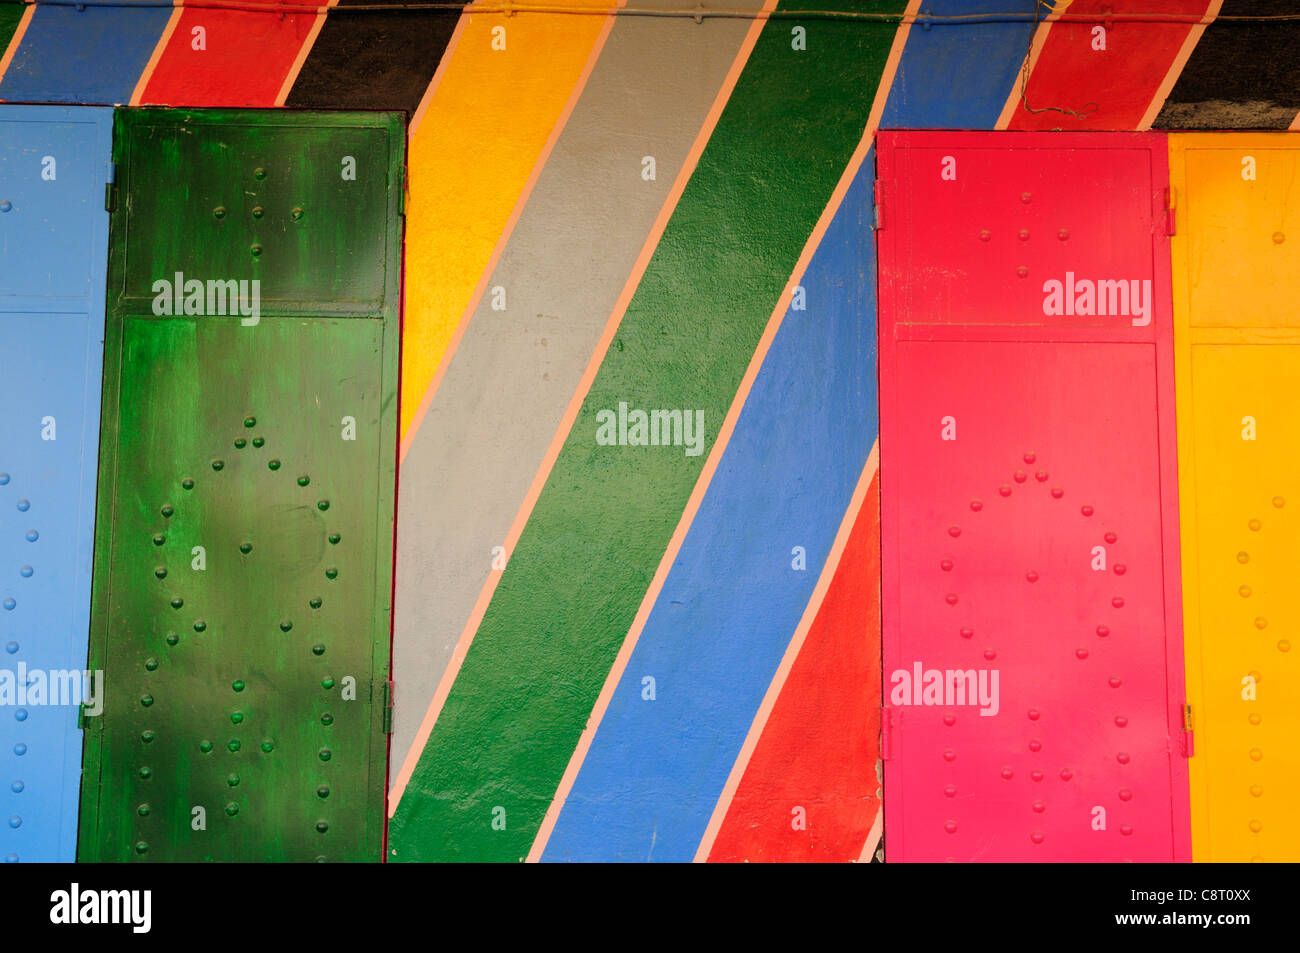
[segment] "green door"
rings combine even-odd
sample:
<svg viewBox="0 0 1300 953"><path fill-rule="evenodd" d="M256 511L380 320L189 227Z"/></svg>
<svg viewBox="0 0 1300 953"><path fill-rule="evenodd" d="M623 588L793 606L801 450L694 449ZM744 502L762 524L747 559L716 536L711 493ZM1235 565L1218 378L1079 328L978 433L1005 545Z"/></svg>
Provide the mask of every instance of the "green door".
<svg viewBox="0 0 1300 953"><path fill-rule="evenodd" d="M89 667L104 670L104 712L87 720L79 857L83 860L379 860L384 833L395 484L404 129L400 114L234 110L118 110L115 123L102 438Z"/></svg>

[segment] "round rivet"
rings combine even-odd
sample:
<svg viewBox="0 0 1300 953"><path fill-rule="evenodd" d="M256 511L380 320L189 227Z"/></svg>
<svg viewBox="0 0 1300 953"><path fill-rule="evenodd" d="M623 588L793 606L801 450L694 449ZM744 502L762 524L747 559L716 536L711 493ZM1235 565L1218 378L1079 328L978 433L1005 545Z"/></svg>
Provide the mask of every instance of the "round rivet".
<svg viewBox="0 0 1300 953"><path fill-rule="evenodd" d="M1103 537L1108 544L1114 544L1117 540L1117 535L1113 532L1107 532Z"/></svg>
<svg viewBox="0 0 1300 953"><path fill-rule="evenodd" d="M329 535L328 539L330 543L335 545L339 543L341 539L341 534L334 533Z"/></svg>
<svg viewBox="0 0 1300 953"><path fill-rule="evenodd" d="M265 753L271 753L274 749L274 745L272 741L268 740L264 740L260 745L260 749Z"/></svg>
<svg viewBox="0 0 1300 953"><path fill-rule="evenodd" d="M1033 832L1030 836L1032 843L1039 845L1043 843L1045 839L1043 832Z"/></svg>
<svg viewBox="0 0 1300 953"><path fill-rule="evenodd" d="M1127 836L1131 836L1133 832L1133 826L1126 824L1121 825L1120 831L1122 835Z"/></svg>
<svg viewBox="0 0 1300 953"><path fill-rule="evenodd" d="M1024 483L1027 479L1027 474L1022 470L1018 470L1013 474L1013 478L1016 483Z"/></svg>
<svg viewBox="0 0 1300 953"><path fill-rule="evenodd" d="M1276 508L1280 508L1284 507L1285 503L1284 499L1279 496L1275 496L1272 500L1272 505Z"/></svg>
<svg viewBox="0 0 1300 953"><path fill-rule="evenodd" d="M11 611L16 608L16 601L12 598L6 598L0 605L3 605L4 609Z"/></svg>
<svg viewBox="0 0 1300 953"><path fill-rule="evenodd" d="M1277 647L1280 652L1289 652L1291 645L1290 641L1286 639L1278 640Z"/></svg>
<svg viewBox="0 0 1300 953"><path fill-rule="evenodd" d="M1004 497L1008 497L1011 495L1012 489L1009 485L1003 485L999 486L999 491L1000 495Z"/></svg>
<svg viewBox="0 0 1300 953"><path fill-rule="evenodd" d="M5 647L7 654L16 654L19 649L19 645L16 641L12 641L7 642Z"/></svg>
<svg viewBox="0 0 1300 953"><path fill-rule="evenodd" d="M1034 739L1029 741L1028 747L1031 752L1037 752L1041 751L1042 745L1041 741Z"/></svg>
<svg viewBox="0 0 1300 953"><path fill-rule="evenodd" d="M991 234L989 230L981 230L978 236L980 241L987 242L991 240Z"/></svg>
<svg viewBox="0 0 1300 953"><path fill-rule="evenodd" d="M19 570L20 575L24 578L31 578L34 573L33 567L29 565L22 565Z"/></svg>
<svg viewBox="0 0 1300 953"><path fill-rule="evenodd" d="M955 725L956 721L956 717L951 714L945 714L942 719L945 726L951 727Z"/></svg>
<svg viewBox="0 0 1300 953"><path fill-rule="evenodd" d="M1083 648L1076 649L1076 658L1080 660L1086 660L1089 654L1087 649Z"/></svg>
<svg viewBox="0 0 1300 953"><path fill-rule="evenodd" d="M1036 721L1040 719L1041 713L1036 709L1030 709L1027 713L1027 717L1031 720Z"/></svg>
<svg viewBox="0 0 1300 953"><path fill-rule="evenodd" d="M1132 800L1132 791L1128 789L1121 789L1118 793L1119 799L1126 802Z"/></svg>
<svg viewBox="0 0 1300 953"><path fill-rule="evenodd" d="M945 761L951 762L956 760L956 752L952 749L946 749L943 754L943 757Z"/></svg>
<svg viewBox="0 0 1300 953"><path fill-rule="evenodd" d="M1036 572L1031 570L1026 573L1026 580L1031 583L1037 582L1039 578L1039 574Z"/></svg>
<svg viewBox="0 0 1300 953"><path fill-rule="evenodd" d="M1111 601L1113 607L1118 609L1123 607L1125 603L1124 599L1121 597L1114 597Z"/></svg>
<svg viewBox="0 0 1300 953"><path fill-rule="evenodd" d="M255 243L250 246L250 253L255 257L260 257L264 247L259 243Z"/></svg>
<svg viewBox="0 0 1300 953"><path fill-rule="evenodd" d="M945 602L951 606L957 604L958 600L958 596L953 593L949 593L945 595Z"/></svg>
<svg viewBox="0 0 1300 953"><path fill-rule="evenodd" d="M1099 625L1096 629L1096 634L1100 637L1106 638L1110 633L1109 627L1103 625Z"/></svg>
<svg viewBox="0 0 1300 953"><path fill-rule="evenodd" d="M1116 755L1118 763L1123 764L1128 764L1131 759L1129 753L1121 752Z"/></svg>
<svg viewBox="0 0 1300 953"><path fill-rule="evenodd" d="M1124 575L1126 572L1126 565L1121 563L1114 564L1113 570L1116 575Z"/></svg>
<svg viewBox="0 0 1300 953"><path fill-rule="evenodd" d="M1263 629L1267 627L1268 623L1266 618L1261 616L1255 618L1254 623L1257 629Z"/></svg>
<svg viewBox="0 0 1300 953"><path fill-rule="evenodd" d="M280 461L277 459L273 459L268 462L268 468L273 471L275 471L279 469L281 465Z"/></svg>
<svg viewBox="0 0 1300 953"><path fill-rule="evenodd" d="M13 745L13 751L15 755L20 756L26 755L27 747L25 743L20 742Z"/></svg>
<svg viewBox="0 0 1300 953"><path fill-rule="evenodd" d="M949 785L944 787L944 792L945 796L950 798L956 796L957 790L955 786Z"/></svg>
<svg viewBox="0 0 1300 953"><path fill-rule="evenodd" d="M1036 453L1032 452L1028 452L1023 455L1023 459L1026 464L1031 465L1036 462Z"/></svg>
<svg viewBox="0 0 1300 953"><path fill-rule="evenodd" d="M213 471L221 471L224 467L224 462L219 459L214 459L211 464Z"/></svg>
<svg viewBox="0 0 1300 953"><path fill-rule="evenodd" d="M317 656L322 656L325 652L325 645L318 643L312 646L312 653Z"/></svg>
<svg viewBox="0 0 1300 953"><path fill-rule="evenodd" d="M1048 473L1040 470L1035 472L1035 479L1039 482L1045 482L1048 478Z"/></svg>
<svg viewBox="0 0 1300 953"><path fill-rule="evenodd" d="M146 803L142 803L137 807L137 813L142 817L150 815L150 806Z"/></svg>
<svg viewBox="0 0 1300 953"><path fill-rule="evenodd" d="M1257 819L1252 819L1248 825L1251 832L1258 833L1262 830L1262 822Z"/></svg>
<svg viewBox="0 0 1300 953"><path fill-rule="evenodd" d="M140 697L140 702L142 706L147 707L151 706L154 700L152 696L147 694Z"/></svg>
<svg viewBox="0 0 1300 953"><path fill-rule="evenodd" d="M30 501L26 499L19 499L16 504L17 509L21 512L27 512L30 508Z"/></svg>
<svg viewBox="0 0 1300 953"><path fill-rule="evenodd" d="M213 210L213 214L215 218L220 219L224 218L226 214L226 210L224 206L216 206Z"/></svg>
<svg viewBox="0 0 1300 953"><path fill-rule="evenodd" d="M338 577L338 569L334 567L329 567L325 572L325 577L332 580Z"/></svg>
<svg viewBox="0 0 1300 953"><path fill-rule="evenodd" d="M1237 561L1243 564L1248 563L1250 558L1248 552L1242 551L1237 554Z"/></svg>
<svg viewBox="0 0 1300 953"><path fill-rule="evenodd" d="M237 786L240 782L240 777L236 774L231 773L227 778L227 785L233 787Z"/></svg>
<svg viewBox="0 0 1300 953"><path fill-rule="evenodd" d="M304 474L305 475L300 475L297 479L297 485L305 487L310 483L310 477Z"/></svg>
<svg viewBox="0 0 1300 953"><path fill-rule="evenodd" d="M1073 776L1072 770L1065 768L1060 771L1059 775L1062 780L1067 782L1071 780Z"/></svg>
<svg viewBox="0 0 1300 953"><path fill-rule="evenodd" d="M1020 198L1023 204L1029 204L1032 200L1032 194L1028 192L1025 192L1021 194Z"/></svg>
<svg viewBox="0 0 1300 953"><path fill-rule="evenodd" d="M166 539L163 534L155 534L152 539L155 546L161 546L165 544Z"/></svg>
<svg viewBox="0 0 1300 953"><path fill-rule="evenodd" d="M1261 749L1257 748L1252 748L1249 752L1249 756L1251 760L1258 761L1262 760L1263 755Z"/></svg>
<svg viewBox="0 0 1300 953"><path fill-rule="evenodd" d="M238 752L241 748L241 742L237 739L233 739L228 742L227 747L230 752Z"/></svg>
<svg viewBox="0 0 1300 953"><path fill-rule="evenodd" d="M241 680L237 680L232 683L232 690L237 693L242 692L245 687L245 683Z"/></svg>
<svg viewBox="0 0 1300 953"><path fill-rule="evenodd" d="M315 826L316 830L320 833L325 833L328 829L328 823L323 820L319 820Z"/></svg>
<svg viewBox="0 0 1300 953"><path fill-rule="evenodd" d="M300 207L294 207L291 211L291 219L294 221L300 221L303 216L303 209Z"/></svg>
<svg viewBox="0 0 1300 953"><path fill-rule="evenodd" d="M332 725L334 718L330 713L327 712L322 715L320 720L323 725L328 726Z"/></svg>
<svg viewBox="0 0 1300 953"><path fill-rule="evenodd" d="M230 719L232 723L236 725L241 724L244 719L244 714L241 712L236 711L236 712L231 713Z"/></svg>
<svg viewBox="0 0 1300 953"><path fill-rule="evenodd" d="M257 167L254 171L254 175L255 179L260 180L265 179L266 175L265 169L261 167Z"/></svg>
<svg viewBox="0 0 1300 953"><path fill-rule="evenodd" d="M179 597L174 597L169 603L173 609L178 610L183 607L184 603L183 599Z"/></svg>
<svg viewBox="0 0 1300 953"><path fill-rule="evenodd" d="M957 831L958 827L955 821L949 820L944 823L944 830L951 835Z"/></svg>
<svg viewBox="0 0 1300 953"><path fill-rule="evenodd" d="M199 747L200 751L204 753L210 753L213 749L213 743L207 739L200 742Z"/></svg>
<svg viewBox="0 0 1300 953"><path fill-rule="evenodd" d="M963 627L958 631L962 638L969 639L973 637L973 629L968 627Z"/></svg>
<svg viewBox="0 0 1300 953"><path fill-rule="evenodd" d="M1243 598L1249 598L1252 593L1251 587L1247 585L1243 585L1239 587L1239 595Z"/></svg>
<svg viewBox="0 0 1300 953"><path fill-rule="evenodd" d="M160 511L162 516L165 518L170 518L174 513L174 507L169 504L162 506Z"/></svg>
<svg viewBox="0 0 1300 953"><path fill-rule="evenodd" d="M196 620L193 625L194 630L197 632L202 632L206 630L207 626L206 622L203 620Z"/></svg>
<svg viewBox="0 0 1300 953"><path fill-rule="evenodd" d="M317 502L318 509L322 511L327 511L329 508L329 501L323 499Z"/></svg>
<svg viewBox="0 0 1300 953"><path fill-rule="evenodd" d="M1045 810L1045 803L1040 800L1035 800L1032 805L1032 809L1037 813L1043 813Z"/></svg>
<svg viewBox="0 0 1300 953"><path fill-rule="evenodd" d="M28 710L24 708L17 708L14 713L15 720L22 722L26 721L29 716Z"/></svg>
<svg viewBox="0 0 1300 953"><path fill-rule="evenodd" d="M192 490L195 485L195 481L190 478L183 479L181 484L184 490Z"/></svg>
<svg viewBox="0 0 1300 953"><path fill-rule="evenodd" d="M1282 244L1285 240L1285 236L1283 232L1277 231L1272 234L1272 239L1273 243L1278 244Z"/></svg>
<svg viewBox="0 0 1300 953"><path fill-rule="evenodd" d="M244 541L239 546L239 550L242 554L246 555L250 553L253 547L251 543Z"/></svg>
<svg viewBox="0 0 1300 953"><path fill-rule="evenodd" d="M256 424L256 418L250 415L244 419L243 424L246 428L253 428Z"/></svg>
<svg viewBox="0 0 1300 953"><path fill-rule="evenodd" d="M285 619L279 623L279 628L284 632L289 632L293 628L293 624L291 620Z"/></svg>
<svg viewBox="0 0 1300 953"><path fill-rule="evenodd" d="M137 853L142 855L146 853L149 848L147 842L140 841L135 844L135 849Z"/></svg>
<svg viewBox="0 0 1300 953"><path fill-rule="evenodd" d="M153 671L157 669L159 664L156 658L151 657L145 661L145 668L149 671Z"/></svg>
<svg viewBox="0 0 1300 953"><path fill-rule="evenodd" d="M318 609L322 606L322 602L321 598L317 597L310 600L309 605L314 609Z"/></svg>
<svg viewBox="0 0 1300 953"><path fill-rule="evenodd" d="M1050 492L1052 497L1055 499L1060 499L1063 497L1064 493L1063 489L1058 487L1053 487Z"/></svg>
<svg viewBox="0 0 1300 953"><path fill-rule="evenodd" d="M142 742L147 744L152 742L156 736L155 732L152 730L146 730L142 732L141 737Z"/></svg>
<svg viewBox="0 0 1300 953"><path fill-rule="evenodd" d="M259 448L263 447L265 443L265 439L261 436L257 436L252 439L252 444L254 448Z"/></svg>
<svg viewBox="0 0 1300 953"><path fill-rule="evenodd" d="M259 206L254 206L251 211L252 216L256 219L260 219L264 215L264 211L263 207Z"/></svg>
<svg viewBox="0 0 1300 953"><path fill-rule="evenodd" d="M1255 797L1259 797L1263 795L1263 790L1262 786L1258 784L1255 784L1250 786L1250 794Z"/></svg>
<svg viewBox="0 0 1300 953"><path fill-rule="evenodd" d="M996 658L996 652L991 649L984 649L983 655L985 659L991 661Z"/></svg>
<svg viewBox="0 0 1300 953"><path fill-rule="evenodd" d="M167 569L162 566L157 566L154 571L155 576L160 580L166 578L167 574Z"/></svg>
<svg viewBox="0 0 1300 953"><path fill-rule="evenodd" d="M335 683L333 677L327 677L322 680L321 684L324 689L328 690L333 688Z"/></svg>
<svg viewBox="0 0 1300 953"><path fill-rule="evenodd" d="M329 787L326 785L322 785L317 788L316 792L318 796L323 799L328 798L330 791Z"/></svg>
<svg viewBox="0 0 1300 953"><path fill-rule="evenodd" d="M234 816L238 814L239 808L237 804L233 802L231 802L226 805L225 812L228 816Z"/></svg>
<svg viewBox="0 0 1300 953"><path fill-rule="evenodd" d="M1262 723L1262 716L1258 713L1253 712L1248 715L1249 723L1256 726Z"/></svg>
<svg viewBox="0 0 1300 953"><path fill-rule="evenodd" d="M1026 229L1021 229L1018 233L1018 238L1022 241L1026 241L1029 239L1030 235L1029 231Z"/></svg>
<svg viewBox="0 0 1300 953"><path fill-rule="evenodd" d="M165 640L169 646L174 646L178 644L179 638L175 632L169 632L165 638Z"/></svg>
<svg viewBox="0 0 1300 953"><path fill-rule="evenodd" d="M142 780L149 780L152 776L152 769L147 766L139 768L138 775Z"/></svg>
<svg viewBox="0 0 1300 953"><path fill-rule="evenodd" d="M954 565L952 560L948 559L943 559L945 560L941 560L940 567L943 571L947 572L952 570Z"/></svg>
<svg viewBox="0 0 1300 953"><path fill-rule="evenodd" d="M1025 266L1022 265L1017 267L1017 273L1018 277L1022 278L1026 278L1029 273L1029 269Z"/></svg>
<svg viewBox="0 0 1300 953"><path fill-rule="evenodd" d="M1257 519L1251 519L1248 524L1249 529L1253 531L1260 531L1262 523Z"/></svg>
<svg viewBox="0 0 1300 953"><path fill-rule="evenodd" d="M246 447L247 441L243 438L239 438L234 441L234 445L236 449L242 449Z"/></svg>
<svg viewBox="0 0 1300 953"><path fill-rule="evenodd" d="M1066 229L1059 229L1057 235L1058 239L1062 241L1068 240L1069 236L1069 231Z"/></svg>
<svg viewBox="0 0 1300 953"><path fill-rule="evenodd" d="M1008 767L1004 767L1001 772L1001 777L1005 780L1010 780L1014 778L1014 773L1012 769Z"/></svg>
<svg viewBox="0 0 1300 953"><path fill-rule="evenodd" d="M1094 513L1094 508L1089 505L1085 505L1081 507L1081 513L1086 517L1091 517Z"/></svg>
<svg viewBox="0 0 1300 953"><path fill-rule="evenodd" d="M1114 722L1116 726L1122 728L1126 727L1128 723L1128 719L1123 716L1115 716Z"/></svg>
<svg viewBox="0 0 1300 953"><path fill-rule="evenodd" d="M983 506L982 502L978 500L973 500L970 504L970 509L975 512L978 512L982 510Z"/></svg>
<svg viewBox="0 0 1300 953"><path fill-rule="evenodd" d="M318 754L319 758L323 763L329 761L332 756L331 751L326 748L321 748Z"/></svg>

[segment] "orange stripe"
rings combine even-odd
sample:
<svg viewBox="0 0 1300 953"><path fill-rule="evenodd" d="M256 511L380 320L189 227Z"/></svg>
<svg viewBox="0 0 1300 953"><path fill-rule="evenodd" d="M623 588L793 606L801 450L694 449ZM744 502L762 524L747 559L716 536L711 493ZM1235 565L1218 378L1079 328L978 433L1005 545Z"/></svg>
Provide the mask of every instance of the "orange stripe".
<svg viewBox="0 0 1300 953"><path fill-rule="evenodd" d="M1199 23L1191 28L1169 70L1154 94L1153 99L1137 127L1138 131L1149 131L1206 28L1219 14L1224 0L1212 0Z"/></svg>
<svg viewBox="0 0 1300 953"><path fill-rule="evenodd" d="M673 212L715 127L762 29L762 20L755 20L745 38L642 248L541 464L505 539L505 552L510 553L517 542L584 402L601 364ZM493 595L501 573L493 573L485 584L453 653L451 662L446 670L390 792L389 813L393 814L444 704ZM765 10L773 9L777 0L765 0Z"/></svg>
<svg viewBox="0 0 1300 953"><path fill-rule="evenodd" d="M1022 88L1027 88L1027 79L1032 72L1046 41L1051 24L1063 14L1073 0L1057 0L1056 5L1051 13L1041 21L1035 31L1025 62L1017 76L1007 101L994 127L995 130L1005 130L1014 115L1016 108L1020 105Z"/></svg>
<svg viewBox="0 0 1300 953"><path fill-rule="evenodd" d="M551 153L585 88L615 23L614 16L608 16L569 97L542 149L476 285L457 325L439 361L433 377L412 417L400 444L399 463L404 459L432 402L439 385L478 306L515 227ZM450 46L419 109L426 110L434 89L452 52ZM453 45L459 36L464 22L463 18L451 40ZM628 0L618 0L619 8Z"/></svg>
<svg viewBox="0 0 1300 953"><path fill-rule="evenodd" d="M423 119L438 88L469 20L469 13L461 15L428 87L408 124L408 142L413 139L417 128Z"/></svg>
<svg viewBox="0 0 1300 953"><path fill-rule="evenodd" d="M148 83L152 76L174 32L183 13L184 0L176 0L176 6L171 15L128 101L130 106L139 106Z"/></svg>
<svg viewBox="0 0 1300 953"><path fill-rule="evenodd" d="M323 12L318 14L298 54L288 72L277 95L274 103L276 107L283 107L291 90L297 79L306 60L324 25L328 12ZM337 5L338 0L328 0L327 9Z"/></svg>

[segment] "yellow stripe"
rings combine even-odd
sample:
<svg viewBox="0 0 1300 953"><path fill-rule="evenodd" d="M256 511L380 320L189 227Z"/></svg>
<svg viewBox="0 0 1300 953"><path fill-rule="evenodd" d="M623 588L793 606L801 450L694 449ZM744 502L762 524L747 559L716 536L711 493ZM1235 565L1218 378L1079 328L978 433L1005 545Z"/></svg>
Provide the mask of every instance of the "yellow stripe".
<svg viewBox="0 0 1300 953"><path fill-rule="evenodd" d="M409 143L401 411L403 441L463 317L532 173L605 25L605 17L469 15ZM504 29L505 50L493 49L494 31ZM608 7L608 0L577 0L577 6Z"/></svg>
<svg viewBox="0 0 1300 953"><path fill-rule="evenodd" d="M1190 768L1193 857L1194 861L1300 861L1300 818L1293 806L1300 775L1300 597L1294 582L1300 552L1300 308L1291 292L1300 266L1300 212L1290 198L1300 184L1300 147L1286 134L1177 134L1170 137L1171 176L1179 218L1173 244L1175 337L1187 686L1196 745Z"/></svg>

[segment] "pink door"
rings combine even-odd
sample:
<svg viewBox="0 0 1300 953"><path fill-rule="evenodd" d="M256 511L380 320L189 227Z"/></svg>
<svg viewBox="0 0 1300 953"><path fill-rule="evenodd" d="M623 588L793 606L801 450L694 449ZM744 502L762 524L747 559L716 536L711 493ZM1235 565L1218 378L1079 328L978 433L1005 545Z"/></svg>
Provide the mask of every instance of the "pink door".
<svg viewBox="0 0 1300 953"><path fill-rule="evenodd" d="M891 861L1164 861L1189 859L1178 550L1166 143L1158 134L884 133L879 138L881 410L886 858Z"/></svg>

